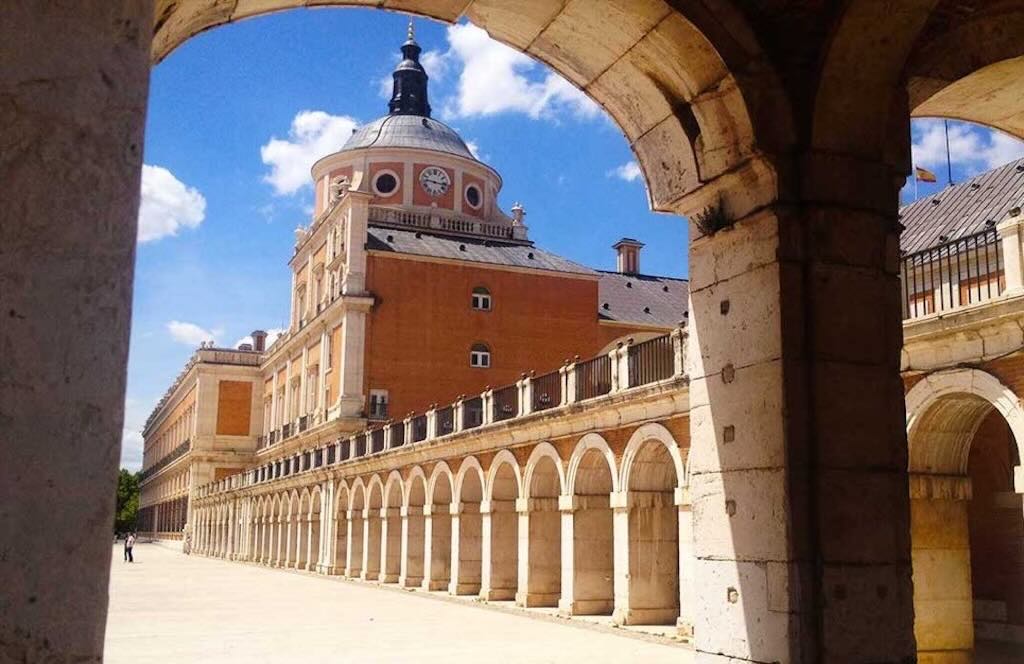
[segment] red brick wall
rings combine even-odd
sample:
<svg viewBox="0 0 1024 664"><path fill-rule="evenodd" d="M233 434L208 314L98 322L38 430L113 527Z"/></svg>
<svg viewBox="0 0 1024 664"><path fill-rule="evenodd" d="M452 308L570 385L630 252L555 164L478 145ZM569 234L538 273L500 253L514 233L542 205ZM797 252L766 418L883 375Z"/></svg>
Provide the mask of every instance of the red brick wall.
<svg viewBox="0 0 1024 664"><path fill-rule="evenodd" d="M563 360L577 354L585 358L596 354L609 342L629 332L628 328L600 326L598 322L597 282L552 274L547 275L497 270L473 264L447 264L370 255L367 264L367 284L377 301L367 320L366 394L372 388L389 389L391 417L403 417L410 411L422 411L432 403L446 404L461 394L469 395L517 381L524 370L544 373L560 366ZM477 342L487 343L493 355L489 370L469 367L470 348ZM486 312L470 309L472 288L485 286L493 297L493 310Z"/></svg>

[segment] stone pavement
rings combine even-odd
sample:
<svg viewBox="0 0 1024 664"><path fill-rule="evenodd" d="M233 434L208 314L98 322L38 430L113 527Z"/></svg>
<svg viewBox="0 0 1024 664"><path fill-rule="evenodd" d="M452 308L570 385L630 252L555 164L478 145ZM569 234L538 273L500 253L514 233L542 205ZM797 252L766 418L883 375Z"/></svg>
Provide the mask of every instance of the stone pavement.
<svg viewBox="0 0 1024 664"><path fill-rule="evenodd" d="M191 556L157 544L137 545L134 565L121 562L121 546L114 546L105 661L111 664L157 662L452 662L609 662L629 662L689 664L693 652L684 647L647 641L606 630L485 608L411 592L378 588L371 585Z"/></svg>

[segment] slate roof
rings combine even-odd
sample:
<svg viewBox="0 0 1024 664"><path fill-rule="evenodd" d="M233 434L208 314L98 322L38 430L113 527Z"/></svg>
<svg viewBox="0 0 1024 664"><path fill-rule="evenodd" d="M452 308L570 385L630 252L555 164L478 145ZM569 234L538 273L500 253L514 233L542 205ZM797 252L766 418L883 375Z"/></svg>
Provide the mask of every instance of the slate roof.
<svg viewBox="0 0 1024 664"><path fill-rule="evenodd" d="M476 160L463 140L455 131L443 123L425 116L392 114L381 117L357 129L342 148L342 151L374 147L388 147L413 148L443 152L474 160Z"/></svg>
<svg viewBox="0 0 1024 664"><path fill-rule="evenodd" d="M683 320L688 309L688 280L647 275L631 275L599 270L599 315L601 319L614 321L673 327Z"/></svg>
<svg viewBox="0 0 1024 664"><path fill-rule="evenodd" d="M1019 159L919 200L902 208L900 222L906 227L901 236L901 249L908 254L930 248L943 243L942 236L950 240L980 232L985 229L990 221L997 223L1005 219L1010 209L1024 205L1024 159Z"/></svg>
<svg viewBox="0 0 1024 664"><path fill-rule="evenodd" d="M367 249L500 265L579 274L597 274L594 270L529 244L503 242L499 240L435 234L427 232L375 226L368 226Z"/></svg>

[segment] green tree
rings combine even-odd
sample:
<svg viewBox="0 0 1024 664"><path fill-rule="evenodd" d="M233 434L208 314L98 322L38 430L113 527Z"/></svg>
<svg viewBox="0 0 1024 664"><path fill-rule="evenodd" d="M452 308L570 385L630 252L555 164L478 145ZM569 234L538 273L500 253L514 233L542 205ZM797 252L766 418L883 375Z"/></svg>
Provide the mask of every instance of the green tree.
<svg viewBox="0 0 1024 664"><path fill-rule="evenodd" d="M115 533L128 531L135 528L139 503L139 474L130 472L122 468L119 473L118 480L114 529Z"/></svg>

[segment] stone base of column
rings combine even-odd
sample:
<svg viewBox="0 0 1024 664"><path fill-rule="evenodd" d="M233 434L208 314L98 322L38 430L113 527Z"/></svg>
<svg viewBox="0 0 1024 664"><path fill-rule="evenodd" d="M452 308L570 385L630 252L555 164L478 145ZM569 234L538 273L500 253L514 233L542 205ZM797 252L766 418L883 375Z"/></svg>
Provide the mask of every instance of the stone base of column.
<svg viewBox="0 0 1024 664"><path fill-rule="evenodd" d="M342 573L344 571L335 566L320 564L316 566L315 570L318 574L327 575L337 575Z"/></svg>
<svg viewBox="0 0 1024 664"><path fill-rule="evenodd" d="M917 656L917 664L973 664L974 660L974 654L972 650L950 650L948 651L918 651Z"/></svg>
<svg viewBox="0 0 1024 664"><path fill-rule="evenodd" d="M378 581L382 583L397 583L399 579L399 574L389 574L382 572L378 576Z"/></svg>
<svg viewBox="0 0 1024 664"><path fill-rule="evenodd" d="M454 595L477 595L480 591L480 586L479 582L474 583L460 582L453 582L449 584L449 592Z"/></svg>
<svg viewBox="0 0 1024 664"><path fill-rule="evenodd" d="M514 600L516 597L516 593L515 589L509 588L489 588L489 589L480 589L480 597L486 601L501 601Z"/></svg>
<svg viewBox="0 0 1024 664"><path fill-rule="evenodd" d="M347 567L343 569L342 575L350 579L356 579L360 578L360 571Z"/></svg>
<svg viewBox="0 0 1024 664"><path fill-rule="evenodd" d="M359 574L359 579L365 581L377 581L380 575L380 572L367 572L366 570L362 570Z"/></svg>
<svg viewBox="0 0 1024 664"><path fill-rule="evenodd" d="M560 607L560 593L556 592L548 593L541 593L517 592L515 596L515 601L517 605L525 608L544 607Z"/></svg>
<svg viewBox="0 0 1024 664"><path fill-rule="evenodd" d="M694 629L691 622L680 617L676 621L677 634L680 636L692 638L694 634Z"/></svg>
<svg viewBox="0 0 1024 664"><path fill-rule="evenodd" d="M408 576L399 576L398 580L398 584L403 587L412 588L417 588L423 586L423 581L422 577Z"/></svg>
<svg viewBox="0 0 1024 664"><path fill-rule="evenodd" d="M611 615L614 609L613 600L570 600L560 599L558 603L559 614L564 616L579 615Z"/></svg>
<svg viewBox="0 0 1024 664"><path fill-rule="evenodd" d="M448 590L450 586L450 580L430 580L424 579L421 584L421 586L424 590L431 591L441 591Z"/></svg>
<svg viewBox="0 0 1024 664"><path fill-rule="evenodd" d="M616 608L612 614L612 621L614 625L676 625L678 620L678 609L660 609L656 608L646 609L628 609Z"/></svg>

